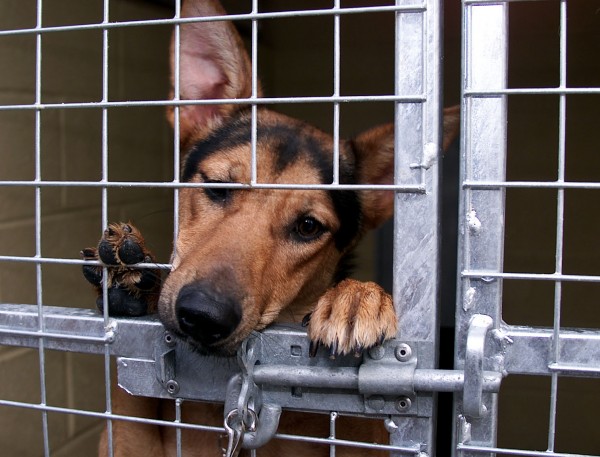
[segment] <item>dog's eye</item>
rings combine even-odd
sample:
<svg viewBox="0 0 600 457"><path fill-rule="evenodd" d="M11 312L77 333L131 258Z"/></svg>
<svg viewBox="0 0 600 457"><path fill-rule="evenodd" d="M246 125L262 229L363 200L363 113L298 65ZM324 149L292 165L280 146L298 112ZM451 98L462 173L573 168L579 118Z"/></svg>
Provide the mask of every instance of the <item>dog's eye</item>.
<svg viewBox="0 0 600 457"><path fill-rule="evenodd" d="M295 228L295 232L300 240L305 241L311 241L319 237L324 231L324 227L319 221L312 217L308 216L305 216L297 220Z"/></svg>
<svg viewBox="0 0 600 457"><path fill-rule="evenodd" d="M222 204L226 203L230 200L231 196L231 189L222 187L205 187L204 191L207 197L213 202ZM222 181L211 180L207 180L206 183L209 184L222 184Z"/></svg>

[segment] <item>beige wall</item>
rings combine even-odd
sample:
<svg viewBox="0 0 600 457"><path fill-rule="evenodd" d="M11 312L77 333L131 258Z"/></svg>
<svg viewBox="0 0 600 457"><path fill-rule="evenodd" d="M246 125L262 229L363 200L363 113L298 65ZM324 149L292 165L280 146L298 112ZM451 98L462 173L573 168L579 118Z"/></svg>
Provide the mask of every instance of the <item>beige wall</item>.
<svg viewBox="0 0 600 457"><path fill-rule="evenodd" d="M165 151L172 151L172 142L162 108L125 108L108 110L109 180L165 181L173 178L172 158ZM96 108L41 111L40 145L41 149L41 177L45 180L96 181L101 178L101 111ZM100 101L102 94L102 31L77 31L44 34L42 38L42 101L48 103ZM109 33L109 100L164 99L167 95L167 53L170 27L113 29ZM42 188L41 195L41 252L44 257L77 259L82 248L96 244L102 229L100 209L101 191L95 188ZM95 356L46 351L46 382L49 405L97 411L105 411L103 358ZM172 198L171 191L114 189L108 191L109 220L132 220L140 227L162 262L168 261L172 235ZM0 111L0 180L32 180L35 176L35 113L27 111ZM35 254L35 191L30 187L0 187L0 255L31 256ZM31 35L0 37L0 104L30 104L35 101L35 37ZM37 403L41 400L38 350L0 347L0 399ZM9 457L43 456L42 422L40 413L25 409L0 407L0 454ZM49 414L49 440L53 457L94 455L101 423L96 420L74 415ZM43 305L94 307L95 296L82 278L79 266L43 265L42 269ZM35 266L28 263L0 262L0 302L36 304ZM61 0L43 2L43 26L102 22L102 2ZM35 0L3 0L0 4L0 30L35 26ZM167 17L171 14L168 10L138 1L118 0L110 2L110 20L127 20Z"/></svg>

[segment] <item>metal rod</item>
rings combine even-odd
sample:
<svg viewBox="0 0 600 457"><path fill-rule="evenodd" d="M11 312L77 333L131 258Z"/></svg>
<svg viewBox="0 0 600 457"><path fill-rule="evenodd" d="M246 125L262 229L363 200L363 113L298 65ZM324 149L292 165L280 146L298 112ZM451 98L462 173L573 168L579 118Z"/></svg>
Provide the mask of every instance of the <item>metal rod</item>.
<svg viewBox="0 0 600 457"><path fill-rule="evenodd" d="M259 365L254 368L254 381L259 385L263 384L271 386L340 389L359 390L359 375L358 368L303 367L303 366L292 367L285 365ZM413 380L413 387L415 392L460 392L464 385L464 372L459 370L415 369ZM498 392L502 378L500 374L486 371L483 375L483 391L488 392ZM405 389L399 386L399 392L404 392Z"/></svg>
<svg viewBox="0 0 600 457"><path fill-rule="evenodd" d="M416 3L411 5L397 6L371 6L365 7L343 8L338 11L332 9L302 10L227 15L204 17L197 17L165 19L130 21L58 26L45 27L39 31L35 28L29 28L6 30L0 31L0 36L45 33L85 30L90 30L161 25L175 25L179 24L222 21L236 21L274 19L290 17L329 16L337 14L358 14L388 12L421 12L425 10L425 5Z"/></svg>
<svg viewBox="0 0 600 457"><path fill-rule="evenodd" d="M22 104L0 105L0 111L15 110L86 109L141 107L193 106L198 105L220 105L224 104L245 105L269 105L286 104L347 103L387 102L408 103L421 103L426 100L423 94L411 94L402 96L388 95L370 95L366 96L354 95L347 95L335 97L329 96L265 97L255 99L251 98L217 99L187 100L183 99L178 101L170 100L114 101L88 102Z"/></svg>

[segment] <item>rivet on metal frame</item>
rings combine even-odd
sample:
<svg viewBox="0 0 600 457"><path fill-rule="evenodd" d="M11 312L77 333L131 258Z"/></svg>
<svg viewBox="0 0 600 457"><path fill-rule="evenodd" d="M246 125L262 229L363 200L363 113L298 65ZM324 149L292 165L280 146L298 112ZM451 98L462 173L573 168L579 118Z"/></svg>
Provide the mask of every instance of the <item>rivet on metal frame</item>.
<svg viewBox="0 0 600 457"><path fill-rule="evenodd" d="M380 360L384 357L385 353L385 349L383 345L377 345L370 348L369 347L368 353L369 357L374 360Z"/></svg>
<svg viewBox="0 0 600 457"><path fill-rule="evenodd" d="M383 396L377 395L373 395L367 399L367 403L369 407L370 408L376 411L381 411L384 409L385 405L385 400Z"/></svg>

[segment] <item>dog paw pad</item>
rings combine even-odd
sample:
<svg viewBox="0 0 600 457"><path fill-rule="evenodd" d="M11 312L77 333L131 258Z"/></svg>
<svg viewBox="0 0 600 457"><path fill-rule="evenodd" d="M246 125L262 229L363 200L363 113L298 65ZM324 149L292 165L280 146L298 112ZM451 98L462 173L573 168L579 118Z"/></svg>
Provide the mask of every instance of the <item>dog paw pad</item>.
<svg viewBox="0 0 600 457"><path fill-rule="evenodd" d="M89 261L99 261L104 265L82 265L83 275L96 289L98 296L96 304L100 311L103 311L105 301L103 295L104 288L103 283L104 279L103 266L107 266L106 285L109 314L124 316L139 316L153 311L156 305L160 284L160 270L156 269L138 268L132 266L141 262L148 263L154 263L154 258L151 252L146 249L142 235L133 225L125 223L113 223L105 230L97 248L87 248L81 251L82 259Z"/></svg>

